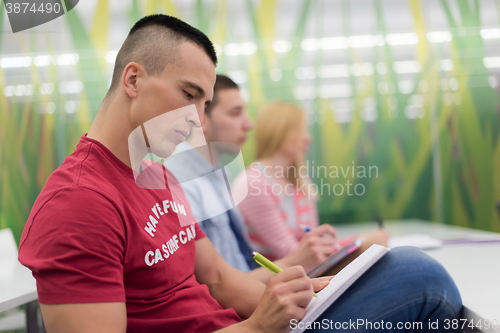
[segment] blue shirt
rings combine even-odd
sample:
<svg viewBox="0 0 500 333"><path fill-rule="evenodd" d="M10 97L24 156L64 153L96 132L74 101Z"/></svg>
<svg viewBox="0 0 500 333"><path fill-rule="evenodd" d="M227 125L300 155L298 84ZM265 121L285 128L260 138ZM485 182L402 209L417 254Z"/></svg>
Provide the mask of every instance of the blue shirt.
<svg viewBox="0 0 500 333"><path fill-rule="evenodd" d="M241 213L233 206L223 172L221 168L215 168L195 149L187 143L182 143L177 147L178 151L164 162L166 166L180 182L191 207L194 217L199 221L202 228L218 252L231 266L247 273L250 269L245 258L241 252L236 238L231 227L227 211L231 210L234 225L244 236L247 247L250 247L246 228Z"/></svg>

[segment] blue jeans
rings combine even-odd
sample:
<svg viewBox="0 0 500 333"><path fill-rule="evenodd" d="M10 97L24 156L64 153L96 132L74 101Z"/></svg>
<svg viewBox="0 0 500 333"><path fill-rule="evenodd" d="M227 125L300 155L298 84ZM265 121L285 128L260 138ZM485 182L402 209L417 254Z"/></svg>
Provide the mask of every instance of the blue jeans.
<svg viewBox="0 0 500 333"><path fill-rule="evenodd" d="M452 328L453 319L460 319L462 308L462 301L458 290L452 279L445 269L437 262L419 249L408 247L393 248L360 278L328 309L317 319L314 327L305 331L309 333L331 332L461 332Z"/></svg>

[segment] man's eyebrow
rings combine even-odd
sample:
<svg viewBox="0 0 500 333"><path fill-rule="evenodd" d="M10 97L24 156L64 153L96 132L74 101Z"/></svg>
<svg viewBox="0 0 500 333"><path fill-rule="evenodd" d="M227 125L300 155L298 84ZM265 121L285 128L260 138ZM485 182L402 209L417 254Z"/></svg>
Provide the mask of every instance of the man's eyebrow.
<svg viewBox="0 0 500 333"><path fill-rule="evenodd" d="M196 90L198 94L201 98L205 97L205 91L198 85L194 83L187 81L180 81L181 84L186 85Z"/></svg>

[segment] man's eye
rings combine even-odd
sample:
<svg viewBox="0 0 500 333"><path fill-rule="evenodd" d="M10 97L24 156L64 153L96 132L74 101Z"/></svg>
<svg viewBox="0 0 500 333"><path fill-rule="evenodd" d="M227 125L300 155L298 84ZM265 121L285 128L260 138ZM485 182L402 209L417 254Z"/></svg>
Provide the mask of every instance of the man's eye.
<svg viewBox="0 0 500 333"><path fill-rule="evenodd" d="M189 93L185 91L184 92L185 94L188 99L192 99L195 97Z"/></svg>

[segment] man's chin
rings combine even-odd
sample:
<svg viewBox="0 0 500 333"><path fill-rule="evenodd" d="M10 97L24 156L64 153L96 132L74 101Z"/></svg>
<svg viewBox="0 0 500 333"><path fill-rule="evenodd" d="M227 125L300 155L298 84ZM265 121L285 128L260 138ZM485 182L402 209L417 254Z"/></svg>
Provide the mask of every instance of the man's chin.
<svg viewBox="0 0 500 333"><path fill-rule="evenodd" d="M152 153L160 158L164 159L170 157L173 153L175 150L176 146L171 145L174 147L165 147L161 149L152 149Z"/></svg>
<svg viewBox="0 0 500 333"><path fill-rule="evenodd" d="M239 154L241 150L241 146L237 144L228 142L211 142L210 145L212 149L215 148L218 152L219 154L223 155L237 155Z"/></svg>

